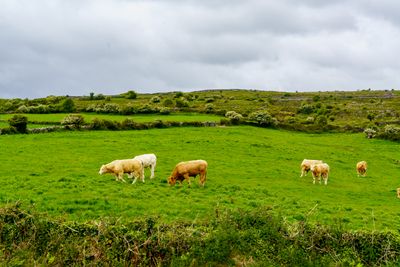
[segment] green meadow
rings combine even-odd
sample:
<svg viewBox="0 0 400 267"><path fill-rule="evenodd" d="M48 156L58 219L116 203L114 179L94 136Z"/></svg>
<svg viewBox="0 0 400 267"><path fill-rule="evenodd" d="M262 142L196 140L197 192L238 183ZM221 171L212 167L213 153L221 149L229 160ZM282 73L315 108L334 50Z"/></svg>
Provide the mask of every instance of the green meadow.
<svg viewBox="0 0 400 267"><path fill-rule="evenodd" d="M138 114L129 116L123 115L110 115L106 114L86 113L78 113L83 116L86 122L91 122L94 118L114 121L121 122L126 119L131 119L137 122L152 122L156 120L185 122L190 121L219 121L222 117L217 115L209 114L185 113L174 113L167 115L143 114L138 115ZM69 114L63 113L56 113L52 114L19 114L27 117L29 122L50 122L59 123ZM16 114L0 114L0 122L2 127L8 126L7 120L14 116ZM30 123L29 126L33 126Z"/></svg>
<svg viewBox="0 0 400 267"><path fill-rule="evenodd" d="M20 202L28 209L33 208L52 217L81 222L109 217L125 222L148 216L155 216L164 222L182 221L205 221L217 212L240 209L249 210L260 207L266 207L290 221L304 221L327 225L341 223L346 229L387 230L400 230L400 201L396 197L396 188L400 186L400 170L399 143L375 139L366 139L363 134L310 134L244 126L233 127L195 128L190 127L146 130L142 131L80 131L39 134L0 135L1 184L0 195L0 204ZM130 158L142 153L155 153L158 158L155 178L151 180L147 169L145 184L139 181L132 185L126 176L127 183L116 182L113 176L97 174L101 165L116 159ZM209 167L205 188L199 187L197 178L193 180L191 188L185 183L171 187L165 181L177 162L200 158L208 161ZM328 163L331 169L328 185L313 184L311 174L301 178L299 165L304 158L321 159ZM369 166L366 177L356 177L355 163L365 159Z"/></svg>

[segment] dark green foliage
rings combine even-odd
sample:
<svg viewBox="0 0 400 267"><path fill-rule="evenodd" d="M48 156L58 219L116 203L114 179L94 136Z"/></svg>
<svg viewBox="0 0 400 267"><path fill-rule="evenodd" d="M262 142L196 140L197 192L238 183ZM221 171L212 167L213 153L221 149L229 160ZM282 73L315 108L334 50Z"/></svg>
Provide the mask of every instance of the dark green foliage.
<svg viewBox="0 0 400 267"><path fill-rule="evenodd" d="M168 98L163 101L163 105L167 107L172 107L174 103L173 102L171 99Z"/></svg>
<svg viewBox="0 0 400 267"><path fill-rule="evenodd" d="M328 121L326 116L324 115L320 115L316 118L315 123L320 126L324 126L328 124Z"/></svg>
<svg viewBox="0 0 400 267"><path fill-rule="evenodd" d="M176 222L172 224L161 224L156 217L148 217L123 225L113 220L81 223L48 220L46 216L21 209L18 204L0 209L0 260L7 265L12 265L18 262L24 265L99 265L116 266L123 265L146 266L189 266L194 264L198 266L230 265L283 266L325 266L386 265L395 266L400 263L400 237L398 233L386 232L349 232L342 229L340 222L334 227L314 226L304 221L292 224L288 223L280 217L272 214L269 208L260 208L253 211L222 211L217 209L214 217L206 222L195 223Z"/></svg>
<svg viewBox="0 0 400 267"><path fill-rule="evenodd" d="M184 98L177 98L175 101L175 106L179 108L186 107L190 106L189 105L188 101Z"/></svg>
<svg viewBox="0 0 400 267"><path fill-rule="evenodd" d="M61 106L62 112L69 113L75 112L76 110L74 101L70 98L66 98L61 104Z"/></svg>
<svg viewBox="0 0 400 267"><path fill-rule="evenodd" d="M137 93L134 91L131 90L126 93L126 98L129 99L136 99L137 97Z"/></svg>
<svg viewBox="0 0 400 267"><path fill-rule="evenodd" d="M17 129L15 127L11 126L8 127L0 128L0 134L3 135L10 134L14 134L18 133Z"/></svg>
<svg viewBox="0 0 400 267"><path fill-rule="evenodd" d="M310 114L314 112L315 108L314 106L309 104L305 104L303 103L300 107L297 112L303 114Z"/></svg>
<svg viewBox="0 0 400 267"><path fill-rule="evenodd" d="M183 92L177 91L179 92L175 92L175 94L174 98L180 98L184 96Z"/></svg>
<svg viewBox="0 0 400 267"><path fill-rule="evenodd" d="M28 119L26 116L20 115L14 115L13 117L8 120L10 126L15 128L19 133L26 133L27 131L27 127Z"/></svg>

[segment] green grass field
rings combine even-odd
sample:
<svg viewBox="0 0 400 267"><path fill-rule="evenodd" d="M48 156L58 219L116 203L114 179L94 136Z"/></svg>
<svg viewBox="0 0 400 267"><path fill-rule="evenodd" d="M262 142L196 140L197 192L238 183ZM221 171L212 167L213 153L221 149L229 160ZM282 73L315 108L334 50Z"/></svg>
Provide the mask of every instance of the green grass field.
<svg viewBox="0 0 400 267"><path fill-rule="evenodd" d="M131 119L137 122L152 122L156 120L185 122L190 121L219 121L222 117L217 115L209 114L183 113L179 113L166 115L144 114L127 116L125 115L113 115L90 113L80 113L84 118L86 122L90 122L95 118L108 120L121 122L126 119ZM60 122L69 114L61 113L54 114L20 114L27 117L29 122ZM0 114L0 120L6 121L10 118L16 114ZM8 126L7 122L4 126ZM33 124L29 124L30 127Z"/></svg>
<svg viewBox="0 0 400 267"><path fill-rule="evenodd" d="M364 138L364 134L309 134L242 126L238 127L153 129L144 131L90 131L62 132L41 134L0 136L1 183L0 200L2 204L22 201L24 206L34 206L38 210L51 216L80 221L93 220L103 217L114 217L124 221L134 220L139 217L150 215L160 216L163 221L187 220L191 221L206 220L209 215L225 209L251 209L266 205L290 221L303 220L325 224L344 223L348 229L400 229L400 200L396 198L396 188L400 186L400 163L399 152L400 144L382 140ZM155 180L150 180L148 170L144 184L139 181L135 184L116 182L112 175L98 175L100 166L115 159L129 158L139 154L155 152L158 158ZM165 180L177 162L191 159L206 159L209 164L208 178L205 188L198 187L198 179L194 180L190 189L185 182L183 186L169 187ZM303 158L322 159L330 165L331 171L328 185L313 185L311 175L300 178L299 165ZM355 163L365 159L369 166L366 178L358 178L355 171Z"/></svg>

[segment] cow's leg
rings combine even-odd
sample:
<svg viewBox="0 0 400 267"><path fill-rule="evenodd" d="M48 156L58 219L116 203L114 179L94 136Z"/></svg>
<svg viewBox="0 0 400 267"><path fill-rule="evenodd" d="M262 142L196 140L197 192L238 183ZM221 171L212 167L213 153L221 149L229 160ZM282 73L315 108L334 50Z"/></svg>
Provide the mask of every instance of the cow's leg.
<svg viewBox="0 0 400 267"><path fill-rule="evenodd" d="M132 184L135 184L137 180L138 176L136 174L132 175L134 176L134 178L132 182Z"/></svg>
<svg viewBox="0 0 400 267"><path fill-rule="evenodd" d="M112 174L115 176L115 180L118 181L119 181L119 179L118 174L114 174L116 173Z"/></svg>
<svg viewBox="0 0 400 267"><path fill-rule="evenodd" d="M156 163L155 163L151 165L151 174L150 179L153 179L154 177L154 173L156 165Z"/></svg>
<svg viewBox="0 0 400 267"><path fill-rule="evenodd" d="M200 183L204 188L204 186L206 179L206 172L205 172L201 174L200 177Z"/></svg>
<svg viewBox="0 0 400 267"><path fill-rule="evenodd" d="M189 188L191 185L190 178L189 174L185 174L184 176L185 180L187 180Z"/></svg>
<svg viewBox="0 0 400 267"><path fill-rule="evenodd" d="M126 182L123 178L123 174L125 173L122 172L118 174L118 179L124 182Z"/></svg>

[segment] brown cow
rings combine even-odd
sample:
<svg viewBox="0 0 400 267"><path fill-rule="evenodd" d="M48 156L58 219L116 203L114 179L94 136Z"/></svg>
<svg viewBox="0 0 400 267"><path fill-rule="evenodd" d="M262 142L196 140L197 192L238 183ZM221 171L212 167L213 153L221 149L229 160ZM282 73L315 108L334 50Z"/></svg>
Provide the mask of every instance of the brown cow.
<svg viewBox="0 0 400 267"><path fill-rule="evenodd" d="M320 160L316 160L304 159L301 164L301 173L300 177L305 176L306 176L308 172L311 168L312 165L323 163L324 162Z"/></svg>
<svg viewBox="0 0 400 267"><path fill-rule="evenodd" d="M326 186L327 184L329 172L329 165L325 163L320 163L322 164L316 164L311 166L311 170L313 178L313 182L315 185L315 181L317 177L319 181L320 184L321 182L321 178L324 179L324 182Z"/></svg>
<svg viewBox="0 0 400 267"><path fill-rule="evenodd" d="M363 161L361 161L356 164L356 167L358 178L361 174L364 177L366 175L367 167L367 162Z"/></svg>
<svg viewBox="0 0 400 267"><path fill-rule="evenodd" d="M188 181L189 187L190 185L190 177L195 177L200 174L200 186L201 184L204 188L204 185L206 181L207 167L208 165L206 161L202 160L192 160L194 161L181 162L177 164L168 179L168 183L171 185L175 185L176 181L179 181L181 185L183 181L184 180Z"/></svg>

